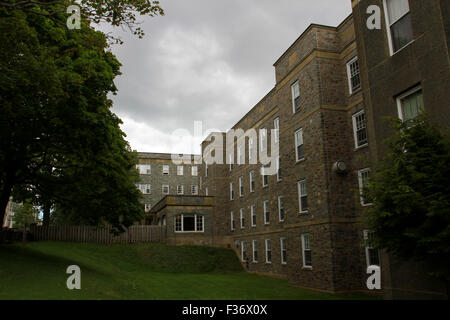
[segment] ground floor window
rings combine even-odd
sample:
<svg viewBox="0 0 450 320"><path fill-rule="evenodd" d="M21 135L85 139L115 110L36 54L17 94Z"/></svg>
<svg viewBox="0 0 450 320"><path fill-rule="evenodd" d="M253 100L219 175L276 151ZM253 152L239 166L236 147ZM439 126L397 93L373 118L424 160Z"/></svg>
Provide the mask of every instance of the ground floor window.
<svg viewBox="0 0 450 320"><path fill-rule="evenodd" d="M286 242L286 238L280 238L280 245L281 259L281 263L283 264L287 263L287 255Z"/></svg>
<svg viewBox="0 0 450 320"><path fill-rule="evenodd" d="M266 239L265 242L266 259L266 263L270 263L271 261L271 241L270 239Z"/></svg>
<svg viewBox="0 0 450 320"><path fill-rule="evenodd" d="M302 237L302 249L303 263L303 267L312 267L312 258L310 242L310 236L307 232L306 234L302 234L301 239Z"/></svg>
<svg viewBox="0 0 450 320"><path fill-rule="evenodd" d="M257 240L253 240L252 242L253 256L253 262L257 262L258 260L257 245Z"/></svg>
<svg viewBox="0 0 450 320"><path fill-rule="evenodd" d="M241 241L241 259L243 262L247 261L246 249L245 245L245 241Z"/></svg>
<svg viewBox="0 0 450 320"><path fill-rule="evenodd" d="M363 230L365 245L365 253L367 266L376 265L376 266L380 266L380 262L379 251L378 249L373 247L371 243L371 238L373 237L373 233L368 230Z"/></svg>
<svg viewBox="0 0 450 320"><path fill-rule="evenodd" d="M204 216L195 214L183 214L175 216L175 232L203 232L204 230Z"/></svg>

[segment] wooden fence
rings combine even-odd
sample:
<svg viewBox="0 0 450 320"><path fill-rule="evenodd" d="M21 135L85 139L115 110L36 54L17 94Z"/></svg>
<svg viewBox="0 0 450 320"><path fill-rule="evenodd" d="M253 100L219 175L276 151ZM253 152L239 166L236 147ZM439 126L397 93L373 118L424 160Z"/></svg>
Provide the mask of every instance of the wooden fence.
<svg viewBox="0 0 450 320"><path fill-rule="evenodd" d="M112 243L125 243L148 242L166 242L166 229L164 226L144 225L136 225L129 227L127 231L115 237L114 234L110 233L111 228L107 227L103 228L91 226L47 226L49 227L40 226L32 227L30 230L33 240L40 241L50 240L51 241L84 242L111 244Z"/></svg>

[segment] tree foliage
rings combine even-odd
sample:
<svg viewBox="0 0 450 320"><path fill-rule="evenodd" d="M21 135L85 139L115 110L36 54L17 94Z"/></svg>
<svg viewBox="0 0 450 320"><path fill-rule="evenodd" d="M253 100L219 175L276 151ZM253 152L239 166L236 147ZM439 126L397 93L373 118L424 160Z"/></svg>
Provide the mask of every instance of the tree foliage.
<svg viewBox="0 0 450 320"><path fill-rule="evenodd" d="M132 153L119 126L122 121L109 110L113 102L107 96L117 91L113 81L120 72L120 64L108 49L108 45L104 34L91 28L88 20L83 19L81 30L69 30L65 25L67 13L55 13L52 18L22 10L0 8L0 213L2 218L13 187L16 200L20 201L31 196L41 203L51 202L66 210L75 212L80 223L96 224L107 221L118 231L143 217L143 209L139 202L140 194L135 186L138 176L135 169L136 155Z"/></svg>
<svg viewBox="0 0 450 320"><path fill-rule="evenodd" d="M388 141L388 152L386 157L375 171L369 184L368 191L373 201L373 206L368 209L364 215L367 224L374 232L374 245L392 252L404 259L413 259L429 263L433 269L432 274L450 280L450 141L448 134L431 124L426 115L421 115L409 123L397 122L396 128L397 134Z"/></svg>

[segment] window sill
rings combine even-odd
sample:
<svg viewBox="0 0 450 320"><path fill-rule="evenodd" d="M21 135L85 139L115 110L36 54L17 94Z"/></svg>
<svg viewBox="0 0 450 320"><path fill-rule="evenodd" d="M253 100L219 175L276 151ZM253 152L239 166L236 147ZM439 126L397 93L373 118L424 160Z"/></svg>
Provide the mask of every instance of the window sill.
<svg viewBox="0 0 450 320"><path fill-rule="evenodd" d="M267 188L269 186L267 185L263 185L262 188Z"/></svg>
<svg viewBox="0 0 450 320"><path fill-rule="evenodd" d="M362 202L361 205L363 207L368 207L373 205L373 203L363 204Z"/></svg>
<svg viewBox="0 0 450 320"><path fill-rule="evenodd" d="M270 262L265 261L267 262L264 263L270 265L272 263Z"/></svg>
<svg viewBox="0 0 450 320"><path fill-rule="evenodd" d="M307 211L301 211L300 210L299 215L307 215L310 213Z"/></svg>
<svg viewBox="0 0 450 320"><path fill-rule="evenodd" d="M309 271L313 270L313 267L311 266L304 266L303 265L302 270L311 270Z"/></svg>
<svg viewBox="0 0 450 320"><path fill-rule="evenodd" d="M281 262L281 265L287 265L287 262Z"/></svg>
<svg viewBox="0 0 450 320"><path fill-rule="evenodd" d="M412 40L406 44L401 48L394 52L393 53L393 48L391 48L390 55L392 57L399 53L400 52L414 42L415 42L416 39L414 39Z"/></svg>
<svg viewBox="0 0 450 320"><path fill-rule="evenodd" d="M204 233L204 231L175 231L175 234L197 234Z"/></svg>
<svg viewBox="0 0 450 320"><path fill-rule="evenodd" d="M296 164L298 164L303 162L307 159L304 157L298 160L296 160Z"/></svg>
<svg viewBox="0 0 450 320"><path fill-rule="evenodd" d="M354 151L359 151L357 150L363 149L367 147L368 147L368 143L365 144L354 148Z"/></svg>
<svg viewBox="0 0 450 320"><path fill-rule="evenodd" d="M361 87L353 91L352 89L350 93L349 91L349 97L350 97L360 92L361 92L362 88L363 87Z"/></svg>

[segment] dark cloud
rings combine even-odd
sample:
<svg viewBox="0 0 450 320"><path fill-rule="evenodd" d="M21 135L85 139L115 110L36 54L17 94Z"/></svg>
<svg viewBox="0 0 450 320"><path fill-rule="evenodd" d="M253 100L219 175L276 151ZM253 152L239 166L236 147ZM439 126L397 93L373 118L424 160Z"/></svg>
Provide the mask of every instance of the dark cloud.
<svg viewBox="0 0 450 320"><path fill-rule="evenodd" d="M123 128L132 147L140 151L169 152L187 152L192 149L171 134L179 128L193 132L194 120L203 121L203 129L212 128L225 130L231 127L273 87L275 78L272 65L279 57L311 23L337 25L351 13L351 0L277 0L161 0L161 5L166 12L166 16L145 19L142 26L146 33L145 39L137 39L128 32L114 30L115 34L121 36L125 43L112 49L122 64L123 75L117 78L118 95L113 97L114 103L113 111L121 117L124 122ZM199 152L197 139L194 151Z"/></svg>

